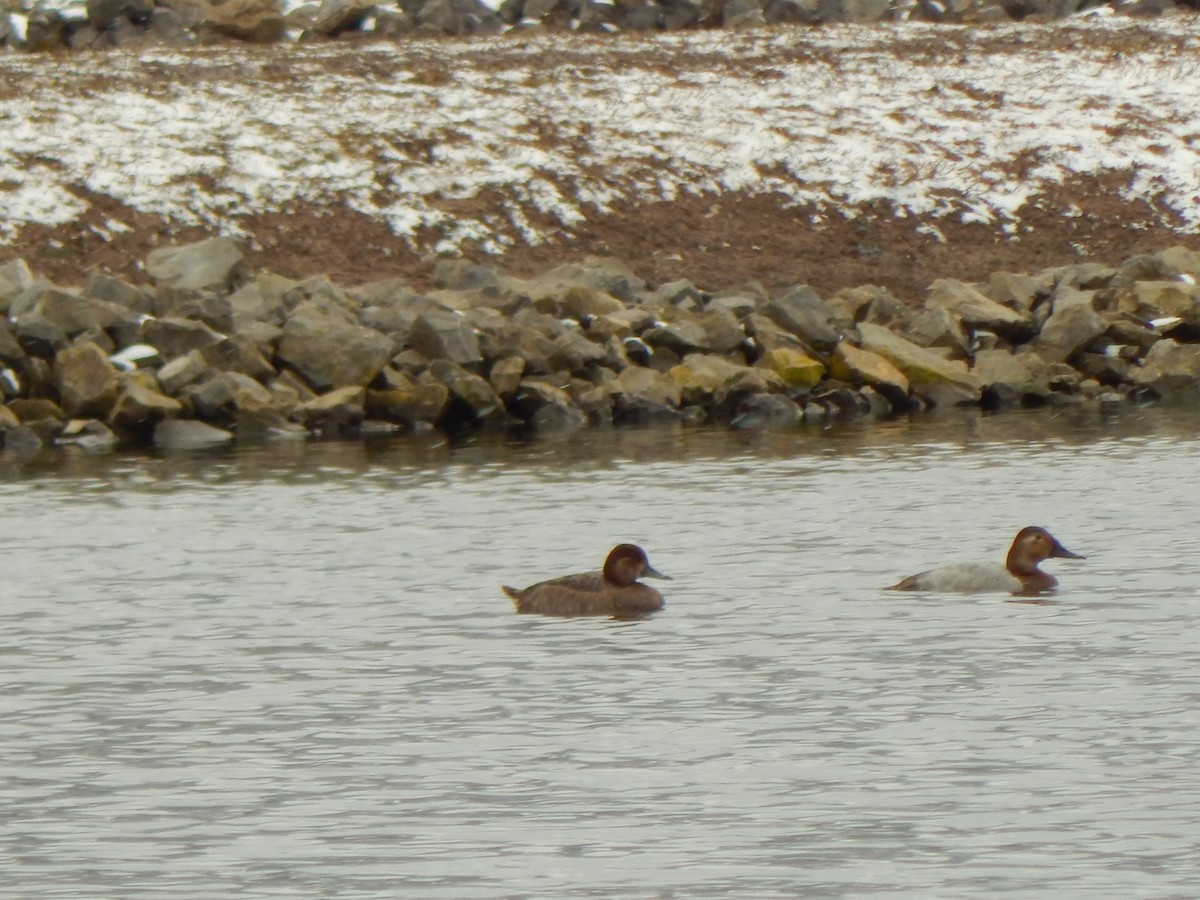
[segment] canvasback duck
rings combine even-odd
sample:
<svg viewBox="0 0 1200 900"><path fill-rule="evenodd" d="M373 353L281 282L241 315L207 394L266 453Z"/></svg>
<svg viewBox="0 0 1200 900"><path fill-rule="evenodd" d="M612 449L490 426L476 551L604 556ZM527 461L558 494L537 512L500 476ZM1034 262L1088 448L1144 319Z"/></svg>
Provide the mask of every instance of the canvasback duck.
<svg viewBox="0 0 1200 900"><path fill-rule="evenodd" d="M1002 591L1017 594L1036 594L1054 589L1058 583L1056 579L1039 568L1039 563L1048 558L1084 559L1084 557L1068 550L1044 528L1030 525L1018 532L1008 553L1005 564L968 563L958 564L913 575L885 589L892 590L967 593Z"/></svg>
<svg viewBox="0 0 1200 900"><path fill-rule="evenodd" d="M514 600L517 612L557 616L586 616L603 615L621 618L635 618L661 609L664 605L663 596L656 590L637 581L641 576L670 579L650 566L646 553L639 547L631 544L620 544L610 552L601 571L570 575L538 583L524 589L503 586L503 591Z"/></svg>

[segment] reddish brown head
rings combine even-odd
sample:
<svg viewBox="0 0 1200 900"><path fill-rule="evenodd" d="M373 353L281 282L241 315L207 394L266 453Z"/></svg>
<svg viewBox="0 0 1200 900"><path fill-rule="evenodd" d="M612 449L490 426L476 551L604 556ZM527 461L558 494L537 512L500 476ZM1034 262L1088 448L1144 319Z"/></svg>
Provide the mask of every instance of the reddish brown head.
<svg viewBox="0 0 1200 900"><path fill-rule="evenodd" d="M1049 558L1058 558L1081 559L1086 558L1068 550L1044 528L1036 526L1024 527L1016 536L1007 557L1006 564L1008 570L1018 577L1037 572L1039 562Z"/></svg>
<svg viewBox="0 0 1200 900"><path fill-rule="evenodd" d="M641 576L668 579L670 578L660 573L650 565L646 554L640 547L630 544L622 544L612 548L603 566L603 575L606 582L616 586L623 587L634 584Z"/></svg>

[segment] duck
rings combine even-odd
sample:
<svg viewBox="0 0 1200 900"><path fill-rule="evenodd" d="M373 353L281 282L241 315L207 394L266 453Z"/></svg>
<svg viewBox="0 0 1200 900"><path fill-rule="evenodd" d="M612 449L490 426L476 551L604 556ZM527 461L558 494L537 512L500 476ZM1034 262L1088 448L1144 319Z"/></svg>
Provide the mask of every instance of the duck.
<svg viewBox="0 0 1200 900"><path fill-rule="evenodd" d="M1068 550L1044 527L1028 526L1018 532L1010 548L1004 565L983 563L962 563L928 571L908 577L885 590L910 591L932 591L958 593L1006 592L1019 595L1032 595L1054 590L1058 584L1057 578L1039 569L1039 563L1049 558L1084 559L1085 557Z"/></svg>
<svg viewBox="0 0 1200 900"><path fill-rule="evenodd" d="M540 582L524 589L502 586L502 590L515 602L516 612L552 616L608 616L625 619L641 617L662 609L665 603L661 592L638 581L641 576L671 580L651 566L644 549L632 544L619 544L610 551L601 571L575 574Z"/></svg>

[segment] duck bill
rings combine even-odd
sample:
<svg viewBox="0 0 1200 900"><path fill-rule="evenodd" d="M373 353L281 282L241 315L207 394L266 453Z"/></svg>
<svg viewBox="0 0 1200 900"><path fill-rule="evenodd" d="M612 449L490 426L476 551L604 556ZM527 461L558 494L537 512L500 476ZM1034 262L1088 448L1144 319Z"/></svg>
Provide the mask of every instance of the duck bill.
<svg viewBox="0 0 1200 900"><path fill-rule="evenodd" d="M1069 551L1056 540L1054 540L1052 549L1050 556L1054 558L1081 559L1085 559L1085 556Z"/></svg>
<svg viewBox="0 0 1200 900"><path fill-rule="evenodd" d="M641 575L643 577L647 577L668 580L674 580L669 576L663 574L647 564Z"/></svg>

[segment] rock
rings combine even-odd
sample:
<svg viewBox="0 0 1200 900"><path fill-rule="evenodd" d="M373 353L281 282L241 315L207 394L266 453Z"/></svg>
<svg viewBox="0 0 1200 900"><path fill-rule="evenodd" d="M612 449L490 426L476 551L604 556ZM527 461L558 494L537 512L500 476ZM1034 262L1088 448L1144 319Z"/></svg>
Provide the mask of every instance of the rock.
<svg viewBox="0 0 1200 900"><path fill-rule="evenodd" d="M34 341L51 348L62 348L71 337L92 329L96 329L111 319L100 303L52 286L36 285L14 299L10 307L13 332L23 341Z"/></svg>
<svg viewBox="0 0 1200 900"><path fill-rule="evenodd" d="M1183 323L1194 329L1200 326L1200 285L1177 281L1140 281L1131 286L1132 298L1118 305L1119 310L1127 308L1145 320L1173 316L1179 317Z"/></svg>
<svg viewBox="0 0 1200 900"><path fill-rule="evenodd" d="M525 369L525 361L516 355L497 360L492 366L489 375L489 381L499 397L506 399L515 393L521 382Z"/></svg>
<svg viewBox="0 0 1200 900"><path fill-rule="evenodd" d="M228 372L239 373L259 381L267 381L276 374L274 367L262 356L253 340L245 335L236 335L205 346L200 349L203 358L211 367Z"/></svg>
<svg viewBox="0 0 1200 900"><path fill-rule="evenodd" d="M544 298L554 302L537 307L563 317L569 317L581 322L596 316L602 316L622 312L625 308L625 303L613 296L602 291L583 285L570 285L560 295L552 294Z"/></svg>
<svg viewBox="0 0 1200 900"><path fill-rule="evenodd" d="M632 366L620 372L611 387L615 402L614 416L621 421L646 422L665 419L678 420L678 410L681 400L681 391L677 382L661 373L647 368Z"/></svg>
<svg viewBox="0 0 1200 900"><path fill-rule="evenodd" d="M198 421L183 419L165 419L155 426L153 436L155 446L169 450L189 450L220 445L232 442L234 437L232 432Z"/></svg>
<svg viewBox="0 0 1200 900"><path fill-rule="evenodd" d="M1102 353L1081 352L1074 357L1073 364L1077 371L1086 378L1108 387L1117 387L1127 382L1132 368L1131 362L1118 356Z"/></svg>
<svg viewBox="0 0 1200 900"><path fill-rule="evenodd" d="M915 315L908 307L881 287L868 285L841 290L830 299L829 306L834 312L843 331L862 321L889 327L895 330L904 331Z"/></svg>
<svg viewBox="0 0 1200 900"><path fill-rule="evenodd" d="M1163 339L1153 346L1140 367L1129 372L1129 379L1138 386L1152 388L1161 394L1183 390L1193 391L1200 385L1200 344L1182 344L1170 339Z"/></svg>
<svg viewBox="0 0 1200 900"><path fill-rule="evenodd" d="M889 16L890 0L819 0L820 19L825 22L832 22L860 24L881 22Z"/></svg>
<svg viewBox="0 0 1200 900"><path fill-rule="evenodd" d="M1031 346L1046 362L1064 362L1107 331L1108 325L1104 319L1092 306L1094 292L1064 288L1056 291L1053 312L1042 327L1041 332Z"/></svg>
<svg viewBox="0 0 1200 900"><path fill-rule="evenodd" d="M989 277L986 296L997 303L1019 312L1031 313L1040 296L1041 287L1037 280L1025 274L1004 272L996 272Z"/></svg>
<svg viewBox="0 0 1200 900"><path fill-rule="evenodd" d="M756 364L770 371L780 378L789 388L807 390L815 386L825 374L826 368L824 364L798 349L787 347L778 347L763 354Z"/></svg>
<svg viewBox="0 0 1200 900"><path fill-rule="evenodd" d="M65 418L62 408L52 401L44 398L15 398L8 403L8 408L23 425L48 419L60 422Z"/></svg>
<svg viewBox="0 0 1200 900"><path fill-rule="evenodd" d="M7 312L14 297L29 290L34 285L35 281L32 271L23 259L14 258L0 266L0 312Z"/></svg>
<svg viewBox="0 0 1200 900"><path fill-rule="evenodd" d="M7 432L20 425L20 421L14 412L7 405L0 405L0 432Z"/></svg>
<svg viewBox="0 0 1200 900"><path fill-rule="evenodd" d="M854 346L843 340L831 356L830 374L835 378L857 385L870 385L884 397L893 408L905 409L909 403L909 381L896 367L881 355Z"/></svg>
<svg viewBox="0 0 1200 900"><path fill-rule="evenodd" d="M146 260L146 271L155 280L179 290L208 290L225 291L230 287L243 257L243 252L238 241L228 237L217 237L182 246L160 248L151 252ZM214 16L232 14L230 7L247 5L241 0L231 0L214 9Z"/></svg>
<svg viewBox="0 0 1200 900"><path fill-rule="evenodd" d="M450 395L443 413L442 424L449 431L454 432L490 423L500 424L505 419L504 405L486 380L447 360L436 360L429 366L429 374L448 389Z"/></svg>
<svg viewBox="0 0 1200 900"><path fill-rule="evenodd" d="M961 362L944 359L932 351L921 347L879 326L864 323L859 325L862 348L883 357L894 365L909 381L911 390L938 406L978 402L981 394L979 383Z"/></svg>
<svg viewBox="0 0 1200 900"><path fill-rule="evenodd" d="M586 418L584 414L564 390L538 379L527 379L522 381L513 398L509 409L536 432L568 432L578 430L586 424Z"/></svg>
<svg viewBox="0 0 1200 900"><path fill-rule="evenodd" d="M346 386L365 386L376 376L392 355L392 340L376 331L332 315L327 307L315 301L309 301L294 311L284 327L277 350L277 358L293 368L319 391Z"/></svg>
<svg viewBox="0 0 1200 900"><path fill-rule="evenodd" d="M54 365L55 379L63 412L72 417L101 416L107 415L116 397L119 385L117 369L110 361L107 353L94 343L87 342L61 351L56 355Z"/></svg>
<svg viewBox="0 0 1200 900"><path fill-rule="evenodd" d="M370 417L401 424L414 428L438 422L443 416L450 398L449 389L443 384L431 380L423 381L414 381L405 377L406 384L393 386L385 390L368 390L365 400L365 410Z"/></svg>
<svg viewBox="0 0 1200 900"><path fill-rule="evenodd" d="M201 352L197 350L176 358L162 366L158 371L157 376L161 387L169 396L177 396L182 389L198 381L206 375L211 373L211 368Z"/></svg>
<svg viewBox="0 0 1200 900"><path fill-rule="evenodd" d="M1156 254L1163 265L1169 269L1184 275L1188 275L1194 279L1200 279L1200 251L1190 249L1183 246L1174 246Z"/></svg>
<svg viewBox="0 0 1200 900"><path fill-rule="evenodd" d="M951 279L938 279L930 287L927 298L927 306L931 308L941 307L955 316L965 325L973 330L988 330L1014 343L1024 341L1033 336L1033 324L1029 315L1009 308L990 299L970 285Z"/></svg>
<svg viewBox="0 0 1200 900"><path fill-rule="evenodd" d="M477 0L424 0L416 14L417 25L421 30L438 35L496 34L503 30L503 24L491 9Z"/></svg>
<svg viewBox="0 0 1200 900"><path fill-rule="evenodd" d="M674 403L692 405L712 405L722 403L732 389L768 391L769 385L762 377L766 370L756 370L744 365L739 365L718 357L696 353L689 355L666 373L668 378L678 386L678 398ZM747 379L748 375L758 377L757 382Z"/></svg>
<svg viewBox="0 0 1200 900"><path fill-rule="evenodd" d="M583 333L577 330L568 330L553 341L550 354L547 361L554 370L569 373L586 374L589 366L606 361L607 353L605 349L591 340Z"/></svg>
<svg viewBox="0 0 1200 900"><path fill-rule="evenodd" d="M309 430L324 435L353 434L361 427L364 417L365 389L359 386L347 386L330 391L302 404L296 413Z"/></svg>
<svg viewBox="0 0 1200 900"><path fill-rule="evenodd" d="M977 352L972 371L983 387L985 404L994 408L1018 403L1043 402L1051 395L1047 363L1036 353L1013 354L1005 350L986 350Z"/></svg>
<svg viewBox="0 0 1200 900"><path fill-rule="evenodd" d="M427 310L416 317L409 335L409 345L431 359L444 359L463 365L475 364L482 361L479 342L474 329L461 313L442 307L435 307Z"/></svg>
<svg viewBox="0 0 1200 900"><path fill-rule="evenodd" d="M832 308L807 285L801 285L792 288L769 303L765 310L766 315L777 324L798 337L806 344L820 351L832 351L843 337L836 315Z"/></svg>
<svg viewBox="0 0 1200 900"><path fill-rule="evenodd" d="M223 335L215 331L203 322L184 318L168 317L164 318L147 318L142 322L140 337L141 341L157 349L164 359L169 361L185 355L192 351L216 344L225 339Z"/></svg>
<svg viewBox="0 0 1200 900"><path fill-rule="evenodd" d="M4 447L6 451L22 455L31 455L41 450L45 445L40 433L32 427L27 425L21 425L4 432Z"/></svg>
<svg viewBox="0 0 1200 900"><path fill-rule="evenodd" d="M724 28L751 28L766 25L761 6L761 0L730 0L721 7L721 23Z"/></svg>
<svg viewBox="0 0 1200 900"><path fill-rule="evenodd" d="M942 307L932 307L924 310L910 321L904 335L916 345L927 348L941 348L947 351L950 358L962 360L969 358L971 351L971 341L957 316L949 310Z"/></svg>
<svg viewBox="0 0 1200 900"><path fill-rule="evenodd" d="M109 423L120 428L135 430L141 430L151 428L163 419L179 415L183 408L179 401L163 394L138 377L139 373L129 373L124 379L119 395L109 414Z"/></svg>

